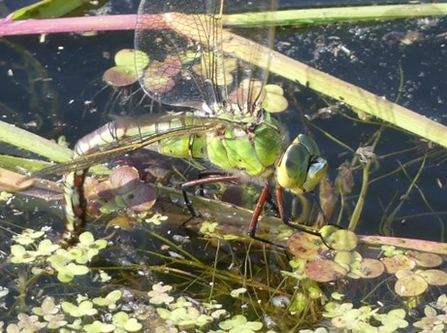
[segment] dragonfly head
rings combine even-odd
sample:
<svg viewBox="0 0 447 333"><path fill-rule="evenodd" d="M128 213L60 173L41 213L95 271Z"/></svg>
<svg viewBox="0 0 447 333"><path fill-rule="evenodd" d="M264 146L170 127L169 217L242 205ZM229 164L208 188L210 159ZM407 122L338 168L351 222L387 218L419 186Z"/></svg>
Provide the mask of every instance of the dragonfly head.
<svg viewBox="0 0 447 333"><path fill-rule="evenodd" d="M320 152L314 140L307 135L301 134L289 145L276 168L276 179L278 184L282 187L296 194L301 194L313 190L320 182L327 172L328 165L326 160L320 156Z"/></svg>

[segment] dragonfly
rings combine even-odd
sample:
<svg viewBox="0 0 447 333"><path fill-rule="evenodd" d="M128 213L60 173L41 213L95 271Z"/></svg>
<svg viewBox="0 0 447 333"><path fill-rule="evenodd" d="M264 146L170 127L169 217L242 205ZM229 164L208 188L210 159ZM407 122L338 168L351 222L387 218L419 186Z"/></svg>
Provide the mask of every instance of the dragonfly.
<svg viewBox="0 0 447 333"><path fill-rule="evenodd" d="M275 29L268 26L253 29L249 39L240 39L236 46L232 43L234 35L223 28L223 12L234 6L242 6L237 1L209 0L144 0L140 3L135 34L135 65L140 84L146 94L154 100L175 107L188 108L185 112L167 114L154 121L153 117L131 121L114 120L79 140L74 149L74 157L72 161L50 167L34 174L35 177L68 170L64 177L64 189L66 224L64 240L71 244L85 227L86 211L86 200L83 193L83 185L88 169L92 165L128 152L145 147L156 149L160 154L189 159L204 159L219 170L218 176L187 182L182 187L186 203L192 215L197 215L186 196L186 188L216 181L233 181L252 182L260 185L262 189L248 226L248 234L253 238L269 243L256 235L257 221L274 187L279 214L284 223L300 230L322 237L318 231L301 225L291 223L285 215L283 201L284 190L300 195L313 190L325 176L328 166L326 159L322 157L315 141L307 134L299 134L291 143L287 142L285 129L266 109L269 93L265 90ZM253 15L269 15L274 9L274 2L269 0L259 0L244 4L248 20Z"/></svg>

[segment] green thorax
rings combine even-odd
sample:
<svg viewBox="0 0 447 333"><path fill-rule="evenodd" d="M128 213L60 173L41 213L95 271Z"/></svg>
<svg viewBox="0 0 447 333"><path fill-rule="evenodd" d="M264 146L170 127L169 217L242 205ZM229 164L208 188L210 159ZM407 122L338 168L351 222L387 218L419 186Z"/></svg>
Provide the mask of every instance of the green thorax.
<svg viewBox="0 0 447 333"><path fill-rule="evenodd" d="M234 116L229 114L223 114L216 117L216 124L215 128L202 135L192 135L187 137L166 139L161 141L158 150L161 154L185 158L206 158L213 164L223 170L233 173L241 173L252 177L267 176L273 173L274 165L281 153L283 146L283 130L268 112L260 111L258 118ZM210 120L210 118L195 117L192 113L187 115L183 121L187 126Z"/></svg>

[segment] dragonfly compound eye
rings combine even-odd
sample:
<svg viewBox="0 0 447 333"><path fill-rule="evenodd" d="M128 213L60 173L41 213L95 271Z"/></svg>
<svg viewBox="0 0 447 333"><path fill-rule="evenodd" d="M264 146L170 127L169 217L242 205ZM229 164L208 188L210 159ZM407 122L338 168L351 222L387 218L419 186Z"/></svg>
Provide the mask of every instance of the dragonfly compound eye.
<svg viewBox="0 0 447 333"><path fill-rule="evenodd" d="M310 161L309 168L307 174L306 180L303 185L303 189L307 192L307 191L311 191L319 184L326 174L328 166L327 160L320 156L312 156Z"/></svg>
<svg viewBox="0 0 447 333"><path fill-rule="evenodd" d="M327 161L319 155L319 150L313 139L301 133L286 150L278 166L277 165L276 175L277 181L280 186L296 194L301 194L313 190L319 183L326 173L327 167Z"/></svg>

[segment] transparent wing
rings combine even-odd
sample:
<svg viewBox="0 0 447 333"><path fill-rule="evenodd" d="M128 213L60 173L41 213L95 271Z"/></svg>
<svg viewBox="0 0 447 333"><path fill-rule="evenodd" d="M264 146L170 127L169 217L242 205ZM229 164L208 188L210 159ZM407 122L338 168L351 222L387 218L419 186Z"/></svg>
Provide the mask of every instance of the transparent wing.
<svg viewBox="0 0 447 333"><path fill-rule="evenodd" d="M247 61L243 61L233 56L230 49L225 49L226 39L231 38L222 31L222 13L246 12L248 20L255 15L268 15L273 6L271 0L242 1L204 0L143 0L140 5L135 36L135 48L149 55L149 63L137 51L136 62L141 85L148 95L165 104L194 107L199 110L205 102L212 112L222 108L228 101L239 104L240 109L249 106L257 100L259 87L253 95L254 80L264 83L267 77L270 52L269 51L273 38L272 28L268 27L260 27L252 29L245 29L243 33L252 41L239 46L243 49L245 59L263 59L264 63L257 67ZM244 79L248 79L249 85L245 87L245 93L230 97L230 93L237 90Z"/></svg>
<svg viewBox="0 0 447 333"><path fill-rule="evenodd" d="M149 145L157 143L161 140L169 138L182 137L190 135L200 134L211 129L215 125L213 119L213 125L209 122L204 122L199 125L194 125L162 131L155 133L151 133L136 135L123 139L105 144L98 148L96 152L86 155L74 158L73 160L63 163L54 165L32 173L26 178L40 178L54 174L63 174L75 170L79 170L86 169L90 167L124 155L125 154L142 148ZM223 123L225 120L219 120Z"/></svg>

